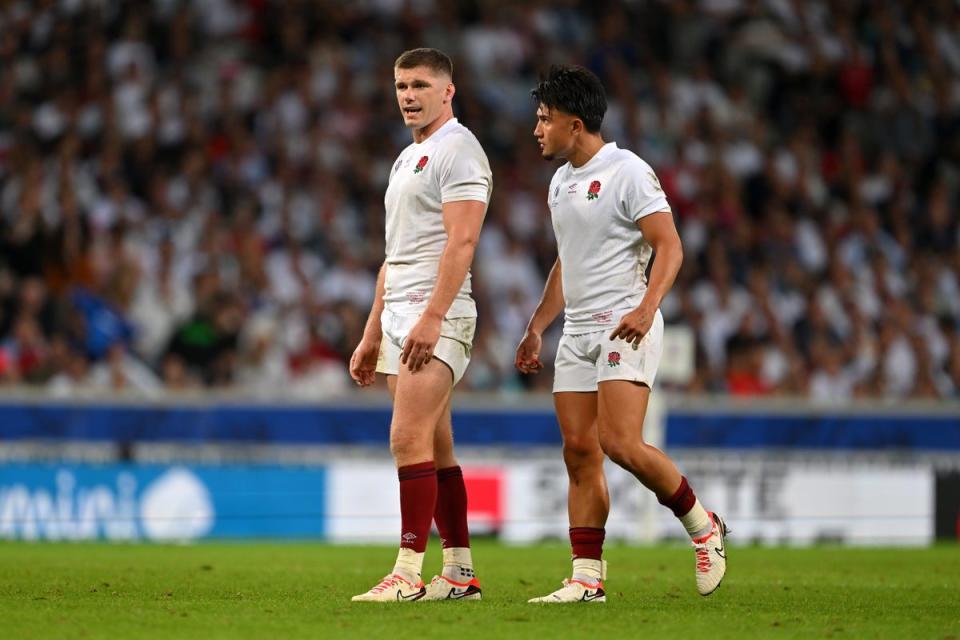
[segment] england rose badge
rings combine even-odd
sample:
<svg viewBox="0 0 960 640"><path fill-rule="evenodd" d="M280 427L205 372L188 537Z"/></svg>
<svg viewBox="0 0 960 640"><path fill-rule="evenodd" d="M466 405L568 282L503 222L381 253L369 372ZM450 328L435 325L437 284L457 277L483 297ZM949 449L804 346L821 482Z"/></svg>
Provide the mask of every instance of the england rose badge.
<svg viewBox="0 0 960 640"><path fill-rule="evenodd" d="M601 181L593 180L590 185L587 194L587 200L594 200L598 198L601 187Z"/></svg>

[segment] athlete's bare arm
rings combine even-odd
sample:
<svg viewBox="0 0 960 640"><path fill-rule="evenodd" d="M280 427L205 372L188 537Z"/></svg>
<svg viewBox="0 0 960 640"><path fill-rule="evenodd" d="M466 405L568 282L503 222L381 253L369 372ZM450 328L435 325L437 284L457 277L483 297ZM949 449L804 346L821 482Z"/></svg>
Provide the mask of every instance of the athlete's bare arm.
<svg viewBox="0 0 960 640"><path fill-rule="evenodd" d="M562 266L558 257L548 276L541 299L527 326L525 334L517 348L515 360L515 366L523 373L535 373L541 369L543 365L539 358L542 341L542 334L564 308L564 302L562 286Z"/></svg>
<svg viewBox="0 0 960 640"><path fill-rule="evenodd" d="M386 266L384 262L379 271L376 284L374 302L366 323L361 341L353 353L350 361L349 370L351 377L361 386L368 386L374 382L377 360L382 336L381 315L384 308L385 276Z"/></svg>
<svg viewBox="0 0 960 640"><path fill-rule="evenodd" d="M663 298L672 286L682 263L683 255L682 245L674 223L672 213L668 211L661 211L646 216L637 221L638 227L655 252L655 257L646 292L638 307L624 316L610 335L611 339L621 338L638 344L651 327L657 310Z"/></svg>
<svg viewBox="0 0 960 640"><path fill-rule="evenodd" d="M461 288L471 265L485 214L486 204L480 201L466 200L442 204L443 221L447 236L447 241L440 259L437 280L425 310L406 338L400 360L412 371L417 371L432 358L434 347L439 339L442 321Z"/></svg>

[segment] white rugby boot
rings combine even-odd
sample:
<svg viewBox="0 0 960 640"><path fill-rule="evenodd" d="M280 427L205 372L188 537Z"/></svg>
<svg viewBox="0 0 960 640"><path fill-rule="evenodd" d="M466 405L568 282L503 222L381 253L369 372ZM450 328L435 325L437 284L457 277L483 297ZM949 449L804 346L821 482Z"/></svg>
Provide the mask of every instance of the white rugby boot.
<svg viewBox="0 0 960 640"><path fill-rule="evenodd" d="M371 588L368 592L354 596L351 600L355 602L412 602L423 598L426 594L426 587L422 581L416 584L412 583L398 574L394 573L384 577L380 583Z"/></svg>
<svg viewBox="0 0 960 640"><path fill-rule="evenodd" d="M726 552L725 537L728 532L727 527L719 515L711 512L710 517L713 525L709 534L700 538L692 539L696 557L696 579L698 592L703 596L707 596L714 592L719 586L724 577L726 569Z"/></svg>
<svg viewBox="0 0 960 640"><path fill-rule="evenodd" d="M434 577L426 586L426 592L422 600L480 600L482 592L479 581L475 576L464 582L456 581L440 574Z"/></svg>
<svg viewBox="0 0 960 640"><path fill-rule="evenodd" d="M545 596L529 599L528 603L565 603L588 602L606 602L606 597L602 580L592 584L572 578L563 580L563 587Z"/></svg>

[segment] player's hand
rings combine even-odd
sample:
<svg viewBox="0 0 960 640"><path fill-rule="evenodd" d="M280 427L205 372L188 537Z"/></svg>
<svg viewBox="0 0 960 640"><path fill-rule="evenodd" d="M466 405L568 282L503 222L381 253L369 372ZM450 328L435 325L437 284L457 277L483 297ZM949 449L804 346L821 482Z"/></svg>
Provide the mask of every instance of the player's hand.
<svg viewBox="0 0 960 640"><path fill-rule="evenodd" d="M651 328L656 312L656 308L647 308L642 304L621 318L620 322L616 328L610 333L610 340L615 340L619 338L633 343L634 348L638 347L641 340Z"/></svg>
<svg viewBox="0 0 960 640"><path fill-rule="evenodd" d="M515 359L515 366L520 372L525 374L536 373L543 368L543 364L539 359L539 355L542 343L541 335L531 331L527 331L525 335L517 347Z"/></svg>
<svg viewBox="0 0 960 640"><path fill-rule="evenodd" d="M423 314L408 334L404 344L400 359L403 364L407 365L410 372L417 372L433 358L434 349L440 337L442 317Z"/></svg>
<svg viewBox="0 0 960 640"><path fill-rule="evenodd" d="M376 367L380 346L380 340L371 338L365 335L351 356L349 367L349 372L351 376L359 386L364 387L371 385L375 380Z"/></svg>

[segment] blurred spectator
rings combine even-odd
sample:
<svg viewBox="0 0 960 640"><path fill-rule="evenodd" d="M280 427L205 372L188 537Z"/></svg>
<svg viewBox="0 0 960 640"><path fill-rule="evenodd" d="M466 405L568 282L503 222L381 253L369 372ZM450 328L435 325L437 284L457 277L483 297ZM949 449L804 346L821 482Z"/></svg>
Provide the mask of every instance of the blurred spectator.
<svg viewBox="0 0 960 640"><path fill-rule="evenodd" d="M585 63L602 77L609 92L608 133L654 165L672 204L685 245L685 265L663 309L669 323L688 325L697 336L696 375L686 389L744 395L799 394L830 403L863 396L956 398L960 392L960 10L956 3L695 0L684 2L451 2L290 3L277 0L196 0L0 2L0 384L39 384L60 395L124 389L143 394L217 386L265 396L288 391L309 397L350 388L344 368L369 309L383 252L383 194L391 162L410 137L396 125L391 60L404 49L428 44L447 49L457 63L458 115L481 138L496 175L494 195L474 267L473 287L481 314L471 368L462 384L475 389L549 388L550 374L523 380L512 368L512 354L555 254L545 192L554 166L538 159L531 133L535 117L528 90L551 62Z"/></svg>

